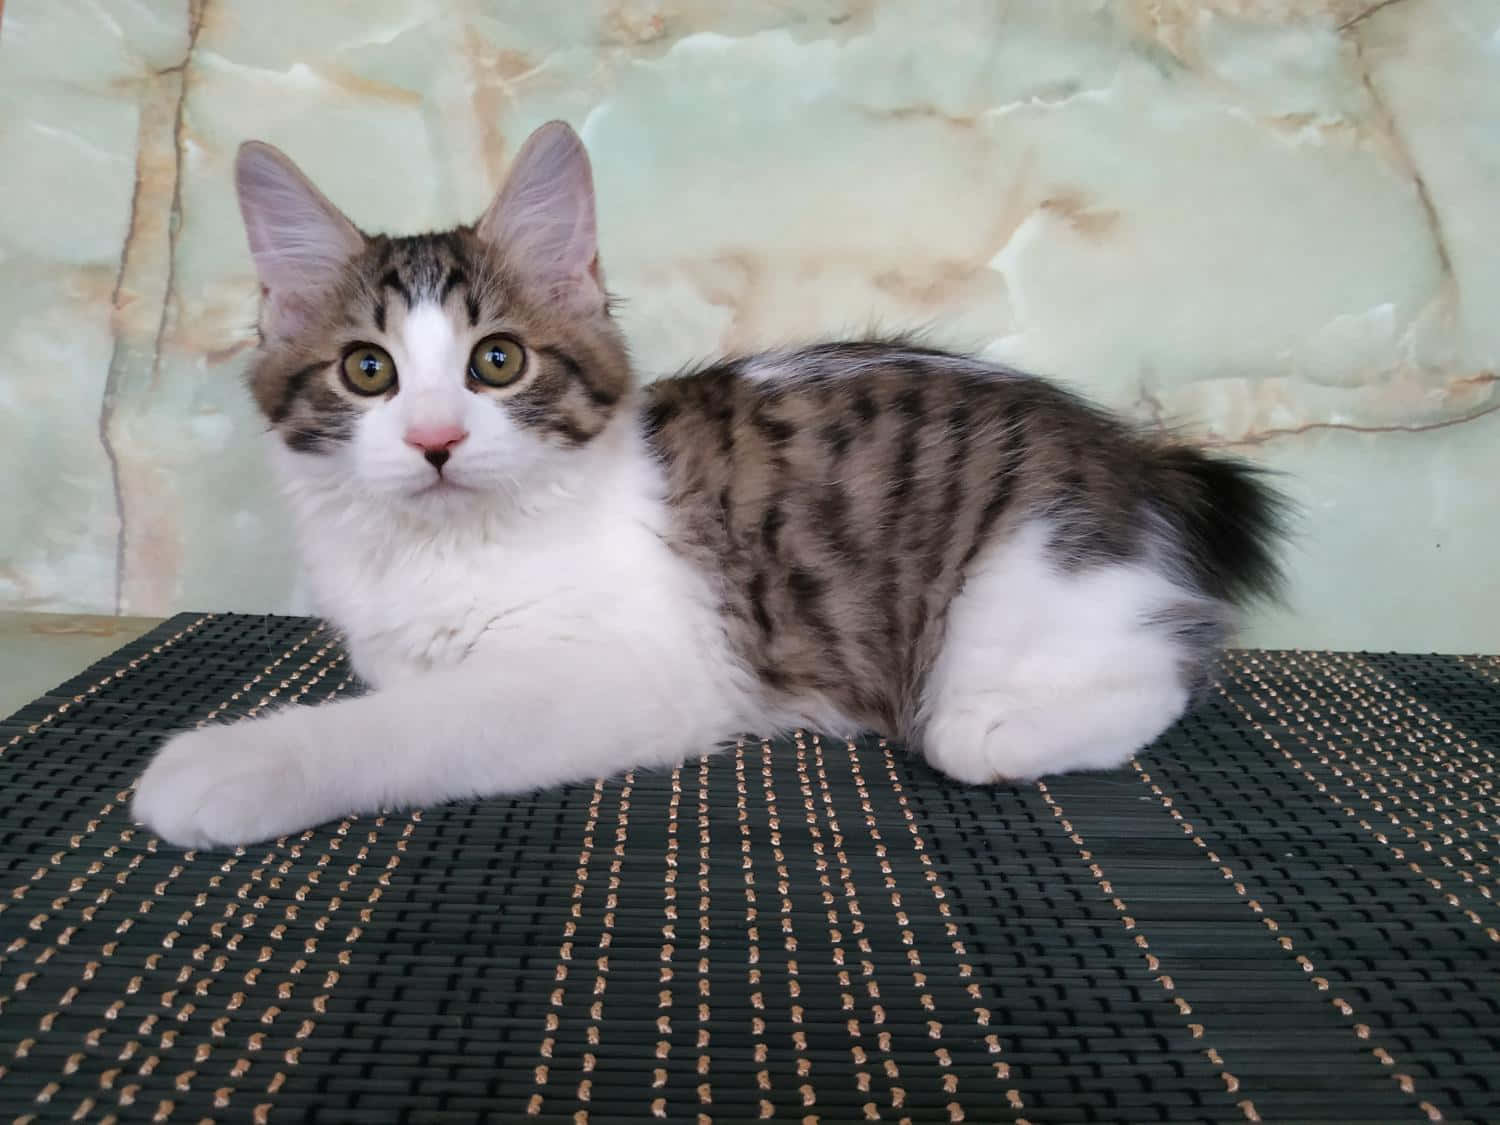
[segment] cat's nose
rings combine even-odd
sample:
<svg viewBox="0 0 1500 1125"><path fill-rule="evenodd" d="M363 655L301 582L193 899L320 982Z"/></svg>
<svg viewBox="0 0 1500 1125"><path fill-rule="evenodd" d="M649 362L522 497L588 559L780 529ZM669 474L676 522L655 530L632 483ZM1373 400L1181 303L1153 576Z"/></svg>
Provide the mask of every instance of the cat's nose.
<svg viewBox="0 0 1500 1125"><path fill-rule="evenodd" d="M467 431L456 425L414 426L408 429L403 437L407 444L421 451L426 460L436 468L441 469L451 456L451 450L467 438Z"/></svg>

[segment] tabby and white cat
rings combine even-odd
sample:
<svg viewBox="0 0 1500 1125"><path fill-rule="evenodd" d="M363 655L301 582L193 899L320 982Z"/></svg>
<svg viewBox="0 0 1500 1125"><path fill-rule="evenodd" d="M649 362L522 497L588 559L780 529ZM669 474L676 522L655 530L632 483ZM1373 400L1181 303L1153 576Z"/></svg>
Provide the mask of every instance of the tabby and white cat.
<svg viewBox="0 0 1500 1125"><path fill-rule="evenodd" d="M185 846L245 844L357 812L516 792L680 761L739 734L808 726L845 736L868 728L903 738L949 776L974 784L1121 763L1181 715L1242 603L1274 585L1279 502L1248 467L1135 432L1045 381L902 341L839 343L737 358L638 389L599 269L591 168L580 140L557 122L530 137L493 204L474 226L406 238L361 233L274 148L250 142L237 157L238 196L263 293L261 341L248 381L273 433L273 462L293 510L315 608L345 634L355 670L376 689L360 697L176 735L139 779L133 814L166 840Z"/></svg>

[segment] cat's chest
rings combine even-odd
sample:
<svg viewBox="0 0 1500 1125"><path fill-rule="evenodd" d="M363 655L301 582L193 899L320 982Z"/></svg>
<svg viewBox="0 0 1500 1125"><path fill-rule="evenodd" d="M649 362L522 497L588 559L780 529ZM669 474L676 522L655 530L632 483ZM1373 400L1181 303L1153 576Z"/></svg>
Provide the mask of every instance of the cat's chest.
<svg viewBox="0 0 1500 1125"><path fill-rule="evenodd" d="M577 552L550 545L516 546L439 543L416 543L385 552L362 551L349 544L330 544L309 560L310 578L319 612L334 622L346 636L356 670L366 679L378 685L435 668L456 665L482 647L525 651L564 621L585 617L601 598L607 573L584 570Z"/></svg>

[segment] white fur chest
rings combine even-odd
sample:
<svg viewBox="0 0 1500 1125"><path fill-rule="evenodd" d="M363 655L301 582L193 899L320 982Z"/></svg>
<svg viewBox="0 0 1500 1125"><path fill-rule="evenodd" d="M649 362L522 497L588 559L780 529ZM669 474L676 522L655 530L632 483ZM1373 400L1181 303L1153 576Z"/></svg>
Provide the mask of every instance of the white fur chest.
<svg viewBox="0 0 1500 1125"><path fill-rule="evenodd" d="M747 678L730 653L710 580L668 546L663 533L668 521L659 469L643 450L625 448L598 490L568 496L560 492L529 508L507 509L481 516L456 506L453 520L418 522L387 510L330 502L303 486L287 490L299 525L304 571L314 609L346 634L355 670L375 686L471 660L493 661L500 675L512 662L534 660L542 653L572 652L582 661L625 661L642 668L665 690L748 696Z"/></svg>
<svg viewBox="0 0 1500 1125"><path fill-rule="evenodd" d="M530 545L464 540L441 534L420 542L395 542L377 535L370 541L333 540L314 531L308 536L306 570L317 611L335 623L346 636L355 665L363 678L379 685L425 670L459 663L484 641L516 636L528 627L534 631L544 628L534 612L542 607L565 614L578 593L557 580L559 559Z"/></svg>

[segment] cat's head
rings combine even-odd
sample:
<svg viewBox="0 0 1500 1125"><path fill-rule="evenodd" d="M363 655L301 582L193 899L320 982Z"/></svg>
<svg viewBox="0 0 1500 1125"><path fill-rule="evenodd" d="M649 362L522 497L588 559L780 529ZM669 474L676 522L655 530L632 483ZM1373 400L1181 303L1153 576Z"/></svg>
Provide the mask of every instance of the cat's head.
<svg viewBox="0 0 1500 1125"><path fill-rule="evenodd" d="M255 400L284 447L292 476L337 492L438 512L494 504L498 494L517 499L545 481L605 433L633 381L623 342L612 321L598 261L592 176L585 149L569 126L555 121L536 130L517 155L505 184L477 223L445 232L401 238L363 234L276 149L254 141L241 147L235 168L239 201L262 290L261 343L248 375Z"/></svg>

